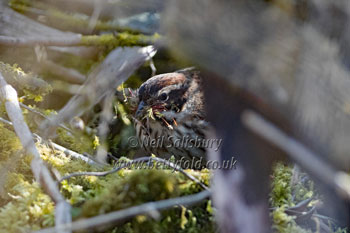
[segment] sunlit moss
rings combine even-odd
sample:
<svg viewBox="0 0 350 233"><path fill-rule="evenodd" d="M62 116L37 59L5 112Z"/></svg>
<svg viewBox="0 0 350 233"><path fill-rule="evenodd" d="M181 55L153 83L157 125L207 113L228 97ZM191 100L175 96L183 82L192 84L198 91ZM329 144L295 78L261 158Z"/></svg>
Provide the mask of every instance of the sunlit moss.
<svg viewBox="0 0 350 233"><path fill-rule="evenodd" d="M7 190L12 200L0 208L0 220L1 230L5 232L27 232L33 230L38 230L46 226L52 226L54 222L54 204L47 195L43 193L41 189L37 183L33 183L26 180L20 175L11 172L8 181L15 180L16 184Z"/></svg>
<svg viewBox="0 0 350 233"><path fill-rule="evenodd" d="M271 196L270 201L272 205L276 207L280 207L284 205L291 205L292 194L291 193L291 188L290 184L291 180L292 172L290 168L281 163L279 163L275 166L274 170L272 184L272 188L270 196Z"/></svg>
<svg viewBox="0 0 350 233"><path fill-rule="evenodd" d="M271 214L273 222L273 226L272 227L274 231L282 233L301 232L301 233L312 232L297 225L295 221L295 217L289 215L285 213L286 208L293 206L299 202L306 199L310 197L314 197L313 183L310 179L306 185L302 183L299 183L293 187L291 187L292 169L288 166L281 163L277 163L273 170L272 189L270 195L270 204L274 209Z"/></svg>
<svg viewBox="0 0 350 233"><path fill-rule="evenodd" d="M273 211L272 215L273 221L274 223L272 228L276 231L282 233L290 233L294 232L303 233L309 233L313 232L310 230L306 230L300 227L295 223L294 218L293 216L290 216L285 213L285 207L279 207Z"/></svg>

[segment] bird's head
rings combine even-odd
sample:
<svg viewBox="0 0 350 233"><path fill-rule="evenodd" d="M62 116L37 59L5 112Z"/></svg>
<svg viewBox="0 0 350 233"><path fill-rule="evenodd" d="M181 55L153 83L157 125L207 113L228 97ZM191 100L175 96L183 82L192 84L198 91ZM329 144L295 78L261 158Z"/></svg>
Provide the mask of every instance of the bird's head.
<svg viewBox="0 0 350 233"><path fill-rule="evenodd" d="M186 107L189 99L195 96L194 92L199 88L199 79L192 74L184 72L177 72L173 73L169 73L157 75L151 78L141 85L138 91L139 100L139 104L136 112L135 117L140 120L149 114L153 115L156 118L160 118L162 112L167 111L171 111L177 113L183 111Z"/></svg>

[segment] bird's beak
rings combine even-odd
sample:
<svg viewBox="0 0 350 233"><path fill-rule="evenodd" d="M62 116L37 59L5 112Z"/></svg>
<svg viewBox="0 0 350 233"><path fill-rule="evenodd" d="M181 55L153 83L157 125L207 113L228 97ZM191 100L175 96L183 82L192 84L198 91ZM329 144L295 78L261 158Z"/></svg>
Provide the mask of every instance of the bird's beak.
<svg viewBox="0 0 350 233"><path fill-rule="evenodd" d="M138 106L137 110L136 111L136 115L135 113L136 118L141 119L139 118L143 117L144 108L145 104L144 101L141 101Z"/></svg>

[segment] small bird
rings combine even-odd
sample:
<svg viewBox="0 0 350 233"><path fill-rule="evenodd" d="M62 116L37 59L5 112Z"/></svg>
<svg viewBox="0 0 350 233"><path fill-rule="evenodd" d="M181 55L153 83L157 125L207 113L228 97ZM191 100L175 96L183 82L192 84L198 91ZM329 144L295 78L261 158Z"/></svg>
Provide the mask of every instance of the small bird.
<svg viewBox="0 0 350 233"><path fill-rule="evenodd" d="M199 71L195 71L191 67L177 72L157 75L149 79L141 85L138 91L138 105L134 118L137 137L140 145L145 151L167 159L173 156L177 159L182 159L184 162L189 160L194 162L200 160L203 165L205 162L205 133L208 128L208 123L205 118L202 87L202 83Z"/></svg>

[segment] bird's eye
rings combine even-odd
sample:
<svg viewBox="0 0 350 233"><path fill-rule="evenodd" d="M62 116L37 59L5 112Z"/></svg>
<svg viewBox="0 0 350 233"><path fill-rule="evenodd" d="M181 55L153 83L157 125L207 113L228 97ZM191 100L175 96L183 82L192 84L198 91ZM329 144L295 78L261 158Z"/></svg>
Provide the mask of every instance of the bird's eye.
<svg viewBox="0 0 350 233"><path fill-rule="evenodd" d="M168 99L168 95L165 93L163 93L159 95L158 99L161 101L166 101Z"/></svg>

